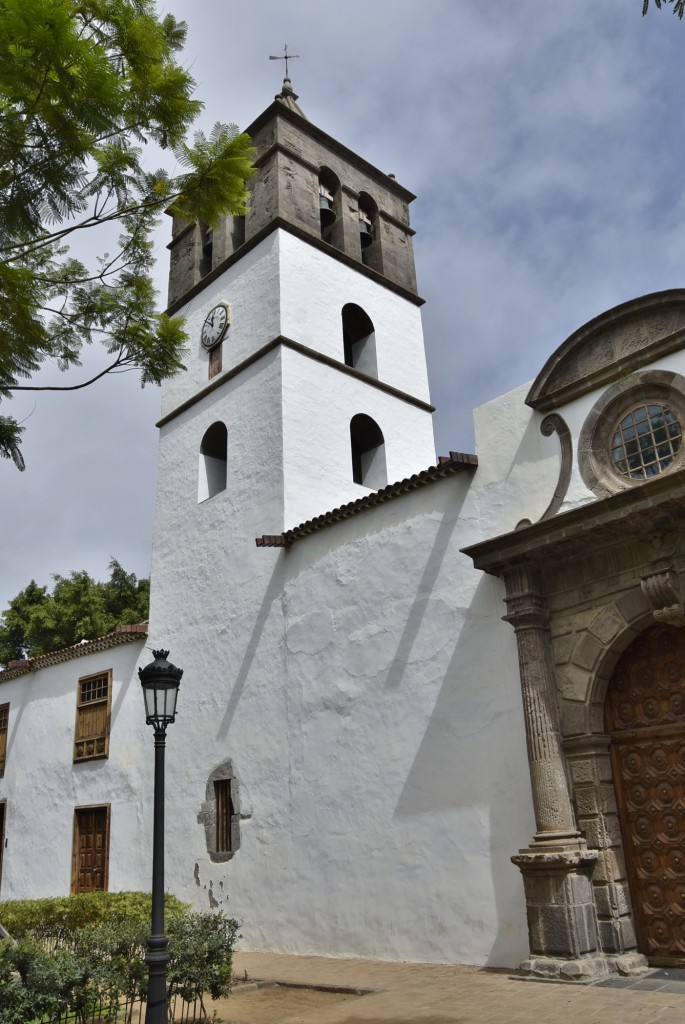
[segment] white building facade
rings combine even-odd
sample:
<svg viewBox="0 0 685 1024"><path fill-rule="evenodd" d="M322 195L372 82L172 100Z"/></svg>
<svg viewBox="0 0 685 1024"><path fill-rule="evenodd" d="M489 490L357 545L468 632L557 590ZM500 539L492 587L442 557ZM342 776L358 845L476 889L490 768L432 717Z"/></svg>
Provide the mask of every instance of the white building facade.
<svg viewBox="0 0 685 1024"><path fill-rule="evenodd" d="M577 980L684 958L680 805L685 806L685 617L680 589L685 406L684 292L664 292L628 303L580 328L550 359L534 383L476 410L476 454L452 453L436 461L408 212L412 194L306 120L287 79L283 91L250 128L258 155L249 216L228 219L217 229L173 223L169 309L185 314L190 338L185 371L164 387L149 641L184 669L177 721L168 736L166 885L182 899L239 917L246 948L337 956L515 966L543 976ZM108 887L147 887L150 760L135 669L151 657L139 642L88 654L88 666L70 654L59 665L21 666L0 674L0 712L8 705L6 770L0 786L7 843L0 897L74 889L75 808L108 805ZM81 677L95 678L115 652L107 751L86 765L70 761L69 718ZM49 786L31 787L35 773L47 774L58 744L46 736L38 766L30 755L29 688L62 723L59 767ZM25 872L33 819L48 798L56 821L51 857L38 852L35 878Z"/></svg>

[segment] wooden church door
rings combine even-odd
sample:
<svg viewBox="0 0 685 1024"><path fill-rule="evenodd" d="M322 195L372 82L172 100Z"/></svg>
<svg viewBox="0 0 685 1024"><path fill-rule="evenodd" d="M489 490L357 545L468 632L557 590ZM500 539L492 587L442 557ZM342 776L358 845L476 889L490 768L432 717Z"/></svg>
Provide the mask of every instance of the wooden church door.
<svg viewBox="0 0 685 1024"><path fill-rule="evenodd" d="M73 864L72 869L72 893L76 893L107 890L108 882L109 822L109 806L76 808L74 820Z"/></svg>
<svg viewBox="0 0 685 1024"><path fill-rule="evenodd" d="M608 688L605 707L605 725L610 738L612 766L639 950L657 964L685 965L685 629L660 624L645 631L626 650L617 664Z"/></svg>

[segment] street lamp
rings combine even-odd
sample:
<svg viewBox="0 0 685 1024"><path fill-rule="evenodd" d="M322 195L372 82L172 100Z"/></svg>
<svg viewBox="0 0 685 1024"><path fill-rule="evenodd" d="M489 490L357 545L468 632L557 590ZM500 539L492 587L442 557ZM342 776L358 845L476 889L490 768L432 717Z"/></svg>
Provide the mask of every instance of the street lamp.
<svg viewBox="0 0 685 1024"><path fill-rule="evenodd" d="M166 661L169 651L153 651L154 661L139 670L146 711L146 723L153 725L155 752L153 848L151 932L146 957L149 973L146 1024L167 1024L166 966L170 958L167 949L167 939L164 932L164 768L166 729L175 720L178 691L183 670Z"/></svg>

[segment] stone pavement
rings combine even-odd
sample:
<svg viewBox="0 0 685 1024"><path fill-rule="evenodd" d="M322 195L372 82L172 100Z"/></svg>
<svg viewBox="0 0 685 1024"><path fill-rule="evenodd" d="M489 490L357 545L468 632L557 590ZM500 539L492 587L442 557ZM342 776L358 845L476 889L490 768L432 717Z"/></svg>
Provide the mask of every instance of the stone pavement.
<svg viewBox="0 0 685 1024"><path fill-rule="evenodd" d="M371 991L366 995L327 1007L324 1014L319 1010L278 1018L279 1024L412 1024L588 1024L685 1024L685 971L661 970L630 979L614 977L600 985L589 986L525 981L511 976L508 972L462 966L424 965L258 953L235 953L234 962L235 976L289 984ZM220 1020L231 1021L231 998L208 1004Z"/></svg>

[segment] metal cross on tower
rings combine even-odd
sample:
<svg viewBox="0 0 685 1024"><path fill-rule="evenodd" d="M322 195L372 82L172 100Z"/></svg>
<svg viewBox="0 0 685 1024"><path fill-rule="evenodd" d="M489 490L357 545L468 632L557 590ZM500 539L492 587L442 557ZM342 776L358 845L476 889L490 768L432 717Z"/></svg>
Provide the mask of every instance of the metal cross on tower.
<svg viewBox="0 0 685 1024"><path fill-rule="evenodd" d="M287 44L285 44L284 49L284 55L280 56L269 56L268 60L272 60L285 59L285 79L289 78L288 69L288 60L293 59L299 58L299 55L288 54L287 49Z"/></svg>

